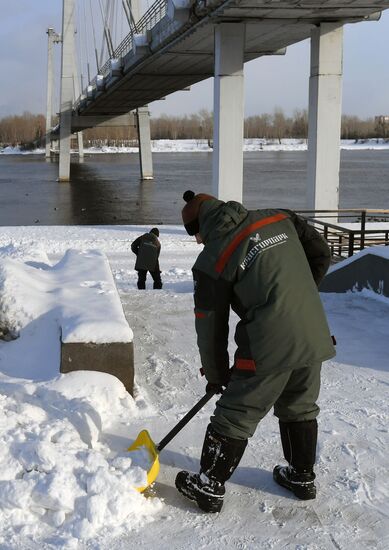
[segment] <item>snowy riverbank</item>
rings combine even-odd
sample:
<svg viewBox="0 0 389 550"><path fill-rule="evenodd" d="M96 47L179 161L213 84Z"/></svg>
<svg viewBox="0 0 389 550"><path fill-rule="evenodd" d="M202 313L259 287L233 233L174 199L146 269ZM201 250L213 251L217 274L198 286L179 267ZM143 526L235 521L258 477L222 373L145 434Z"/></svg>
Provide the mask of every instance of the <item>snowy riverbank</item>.
<svg viewBox="0 0 389 550"><path fill-rule="evenodd" d="M258 139L245 139L243 149L245 152L266 151L303 151L307 150L307 141L302 139L282 139L280 144L278 140ZM207 140L202 140L189 139L185 140L152 140L152 152L158 153L181 152L213 152ZM380 139L352 140L341 140L341 149L350 150L389 150L389 140L384 140ZM116 153L138 153L138 147L117 146L100 145L102 146L85 148L85 154L91 154ZM0 154L44 154L44 149L38 149L31 151L21 151L19 147L7 147L0 150Z"/></svg>
<svg viewBox="0 0 389 550"><path fill-rule="evenodd" d="M173 485L178 469L197 470L204 431L213 408L211 403L161 452L161 471L152 495L146 498L132 489L135 482L134 465L125 450L141 429L147 428L157 443L203 394L205 384L199 373L199 361L194 330L191 266L200 249L180 226L160 226L162 279L165 285L161 291L138 291L130 242L145 229L140 226L82 226L20 227L2 227L0 238L0 282L2 297L1 312L12 313L20 338L0 342L0 546L1 550L53 550L59 548L79 550L126 550L134 547L150 550L248 549L385 549L389 547L389 492L387 469L389 407L387 397L389 382L389 300L369 292L322 295L331 328L337 339L337 358L324 364L317 471L319 491L316 501L299 502L272 481L271 469L282 457L276 419L268 414L250 442L240 466L227 485L226 505L221 514L209 517L179 495ZM68 249L87 250L96 249L107 255L129 324L134 334L136 385L135 399L127 395L121 383L109 375L80 372L59 376L58 332L55 316L36 316L40 304L33 299L51 291L44 277L32 278L31 273L43 274L55 268ZM12 299L13 270L27 274L24 280L29 292L29 302ZM102 291L94 272L83 283ZM232 329L229 346L234 349ZM70 292L68 300L76 299Z"/></svg>

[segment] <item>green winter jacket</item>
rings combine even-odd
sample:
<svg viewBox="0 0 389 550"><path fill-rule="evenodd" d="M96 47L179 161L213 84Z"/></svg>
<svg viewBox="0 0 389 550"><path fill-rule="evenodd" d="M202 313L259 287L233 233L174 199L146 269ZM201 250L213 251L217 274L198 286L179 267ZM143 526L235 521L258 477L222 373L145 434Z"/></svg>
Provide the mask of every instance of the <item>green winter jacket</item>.
<svg viewBox="0 0 389 550"><path fill-rule="evenodd" d="M158 259L160 254L161 245L157 236L150 232L142 235L135 240L131 245L131 249L137 257L135 266L135 270L144 270L152 272L159 271L159 263Z"/></svg>
<svg viewBox="0 0 389 550"><path fill-rule="evenodd" d="M226 203L216 200L208 200L201 205L199 218L200 234L205 245L193 268L195 287L194 293L197 340L204 372L209 382L220 384L228 382L230 365L228 351L229 314L230 306L240 319L236 327L235 340L237 347L234 359L234 369L249 373L266 374L310 366L334 356L335 352L317 287L327 271L330 261L330 249L317 231L294 213L286 210L267 210L248 211L239 203L232 201Z"/></svg>

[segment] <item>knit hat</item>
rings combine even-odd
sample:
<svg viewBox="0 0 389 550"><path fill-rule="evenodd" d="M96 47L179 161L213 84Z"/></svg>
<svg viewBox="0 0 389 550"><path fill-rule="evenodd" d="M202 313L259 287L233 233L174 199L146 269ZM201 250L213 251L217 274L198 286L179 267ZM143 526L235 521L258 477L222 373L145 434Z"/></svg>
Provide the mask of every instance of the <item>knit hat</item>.
<svg viewBox="0 0 389 550"><path fill-rule="evenodd" d="M200 208L203 202L207 200L216 200L216 198L210 195L202 193L196 195L193 191L188 190L183 194L183 198L187 203L182 210L182 217L184 225L186 230L189 235L194 235L199 233L199 218Z"/></svg>
<svg viewBox="0 0 389 550"><path fill-rule="evenodd" d="M150 232L151 233L155 234L158 238L159 236L159 229L156 227L155 227L151 229Z"/></svg>

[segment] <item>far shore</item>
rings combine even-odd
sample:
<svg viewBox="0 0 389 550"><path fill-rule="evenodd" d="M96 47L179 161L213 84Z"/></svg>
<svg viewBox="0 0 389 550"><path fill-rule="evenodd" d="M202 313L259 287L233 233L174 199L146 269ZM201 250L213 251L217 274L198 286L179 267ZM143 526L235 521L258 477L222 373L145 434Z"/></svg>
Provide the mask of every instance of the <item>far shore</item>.
<svg viewBox="0 0 389 550"><path fill-rule="evenodd" d="M163 139L159 140L152 140L151 147L153 153L194 153L202 152L210 153L214 150L207 139L181 139L174 140ZM275 151L307 151L307 140L303 139L288 139L274 140L259 138L244 138L243 151L248 152ZM389 139L377 138L354 140L341 140L340 147L343 150L359 151L364 150L389 150ZM105 144L103 140L98 146L84 147L85 154L93 154L138 153L138 147L135 146L115 145L116 146ZM0 155L18 155L22 154L26 155L31 154L43 155L46 151L42 148L38 148L33 150L24 150L19 146L14 147L10 146L0 149ZM77 154L76 150L71 153Z"/></svg>

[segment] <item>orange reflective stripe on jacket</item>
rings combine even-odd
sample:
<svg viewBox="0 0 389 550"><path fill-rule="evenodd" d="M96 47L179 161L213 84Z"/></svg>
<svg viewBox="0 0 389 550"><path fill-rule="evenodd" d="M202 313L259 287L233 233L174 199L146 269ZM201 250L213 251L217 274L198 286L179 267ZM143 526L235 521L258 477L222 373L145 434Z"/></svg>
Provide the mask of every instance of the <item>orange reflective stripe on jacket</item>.
<svg viewBox="0 0 389 550"><path fill-rule="evenodd" d="M195 311L195 317L199 319L205 318L207 317L206 313L197 311Z"/></svg>
<svg viewBox="0 0 389 550"><path fill-rule="evenodd" d="M222 253L215 266L216 271L220 274L224 269L226 264L233 253L242 241L243 240L252 233L262 227L282 220L288 218L287 214L280 213L275 215L264 218L258 221L253 223L246 227L239 233L235 237Z"/></svg>

